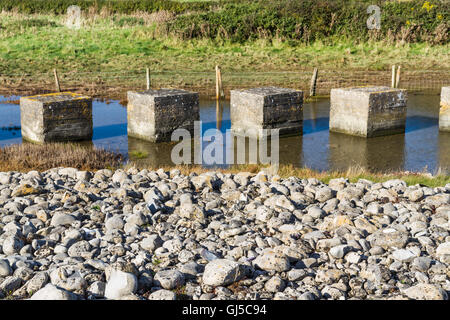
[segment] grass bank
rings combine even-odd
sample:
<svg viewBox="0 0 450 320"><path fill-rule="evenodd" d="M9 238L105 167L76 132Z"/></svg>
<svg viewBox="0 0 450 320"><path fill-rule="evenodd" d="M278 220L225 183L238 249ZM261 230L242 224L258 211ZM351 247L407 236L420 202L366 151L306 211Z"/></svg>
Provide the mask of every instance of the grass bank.
<svg viewBox="0 0 450 320"><path fill-rule="evenodd" d="M52 69L57 67L64 90L86 90L96 96L100 95L123 94L127 89L145 88L145 68L150 67L152 83L155 87L171 86L195 88L201 92L214 87L214 69L216 64L221 65L225 79L224 83L228 88L249 85L281 85L300 88L308 83L312 69L328 70L330 75L348 78L356 85L362 81L360 72L385 70L387 82L392 64L402 65L402 70L433 70L442 74L424 76L430 80L443 78L450 66L448 41L440 44L431 44L427 42L391 41L381 38L374 38L362 41L346 36L331 35L306 42L302 40L290 40L276 35L235 42L234 38L198 36L182 37L172 32L174 24L194 14L175 14L168 11L147 12L137 11L129 14L91 11L83 12L83 24L78 31L65 27L65 16L51 13L36 13L30 14L4 11L0 13L0 87L3 94L23 94L54 90ZM380 76L366 73L364 79L375 80ZM158 27L173 23L165 34ZM324 72L319 72L319 81Z"/></svg>
<svg viewBox="0 0 450 320"><path fill-rule="evenodd" d="M113 170L120 168L127 169L133 168L158 170L156 168L141 166L132 162L124 163L125 157L119 154L104 150L78 144L72 144L54 143L41 145L26 143L20 145L16 145L0 148L0 172L11 171L27 172L33 170L43 171L57 167L71 167L89 171L95 171L106 168ZM280 177L285 178L293 176L301 178L315 178L327 184L331 179L343 177L348 178L351 182L355 182L362 178L376 182L382 182L393 179L402 179L409 185L421 184L431 187L444 186L450 182L450 176L442 174L416 173L402 172L376 173L370 172L362 168L351 168L346 171L318 171L307 168L299 168L292 165L282 165L276 172ZM255 173L265 171L274 174L273 168L261 165L249 164L245 165L236 165L226 169L219 168L215 169L203 168L198 165L163 167L166 171L176 168L186 175L193 173L199 174L210 171L216 171L226 173L248 172Z"/></svg>

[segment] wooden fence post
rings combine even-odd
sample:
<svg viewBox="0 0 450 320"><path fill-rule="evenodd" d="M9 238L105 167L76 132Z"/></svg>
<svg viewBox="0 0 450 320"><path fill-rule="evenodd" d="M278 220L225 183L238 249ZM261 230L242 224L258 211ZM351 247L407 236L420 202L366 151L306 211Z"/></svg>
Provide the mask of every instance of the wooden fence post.
<svg viewBox="0 0 450 320"><path fill-rule="evenodd" d="M314 71L311 79L310 88L310 96L315 96L316 94L316 87L318 72L318 68L314 68Z"/></svg>
<svg viewBox="0 0 450 320"><path fill-rule="evenodd" d="M396 87L396 67L394 64L392 67L391 87L394 88Z"/></svg>
<svg viewBox="0 0 450 320"><path fill-rule="evenodd" d="M216 66L216 99L219 99L220 97L224 97L224 92L223 88L221 70L220 68L217 64Z"/></svg>
<svg viewBox="0 0 450 320"><path fill-rule="evenodd" d="M150 84L151 86L150 79L150 73L149 68L146 68L146 84L147 90L150 90Z"/></svg>
<svg viewBox="0 0 450 320"><path fill-rule="evenodd" d="M61 91L59 80L58 74L56 68L54 70L55 83L56 89L58 92L62 92Z"/></svg>
<svg viewBox="0 0 450 320"><path fill-rule="evenodd" d="M400 83L400 78L401 66L399 65L397 69L396 82L396 88L398 88Z"/></svg>

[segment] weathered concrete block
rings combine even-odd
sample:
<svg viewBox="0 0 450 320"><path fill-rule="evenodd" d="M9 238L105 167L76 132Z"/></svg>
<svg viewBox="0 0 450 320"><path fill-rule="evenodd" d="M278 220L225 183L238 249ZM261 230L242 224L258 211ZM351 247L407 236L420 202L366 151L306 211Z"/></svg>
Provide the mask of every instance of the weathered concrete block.
<svg viewBox="0 0 450 320"><path fill-rule="evenodd" d="M441 92L440 112L439 115L439 130L444 131L450 131L450 87L442 87Z"/></svg>
<svg viewBox="0 0 450 320"><path fill-rule="evenodd" d="M401 133L405 131L407 104L407 94L406 90L386 87L356 87L352 88L331 89L330 105L330 131L338 132L365 137L371 137Z"/></svg>
<svg viewBox="0 0 450 320"><path fill-rule="evenodd" d="M92 112L92 98L79 94L68 92L62 92L56 93L39 95L24 97L20 98L21 127L22 137L26 140L41 143L47 142L92 140L93 131Z"/></svg>
<svg viewBox="0 0 450 320"><path fill-rule="evenodd" d="M140 92L128 91L128 104L127 108L128 126L128 135L134 137L154 142L167 141L171 141L171 135L174 130L183 128L189 131L193 137L194 127L194 121L199 121L200 117L199 112L199 97L198 93L176 89L161 89L157 90L149 90Z"/></svg>
<svg viewBox="0 0 450 320"><path fill-rule="evenodd" d="M230 112L231 120L231 128L234 133L239 135L258 136L262 136L262 129L279 129L279 135L301 135L303 127L303 92L291 89L272 87L264 87L245 90L231 90ZM266 134L270 135L270 131Z"/></svg>

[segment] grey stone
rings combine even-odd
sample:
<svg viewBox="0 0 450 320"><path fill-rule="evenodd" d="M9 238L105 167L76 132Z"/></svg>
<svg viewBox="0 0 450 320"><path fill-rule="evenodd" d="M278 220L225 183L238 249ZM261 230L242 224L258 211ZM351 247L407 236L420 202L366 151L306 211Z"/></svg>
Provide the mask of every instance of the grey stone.
<svg viewBox="0 0 450 320"><path fill-rule="evenodd" d="M24 245L23 241L20 239L14 236L9 236L11 237L8 237L4 240L2 245L3 251L6 255L11 255L15 253L18 253L20 250Z"/></svg>
<svg viewBox="0 0 450 320"><path fill-rule="evenodd" d="M6 277L12 274L13 271L10 266L8 260L1 259L0 262L0 277Z"/></svg>
<svg viewBox="0 0 450 320"><path fill-rule="evenodd" d="M237 281L244 275L241 271L240 265L236 262L224 259L217 259L208 263L205 268L203 275L203 283L207 285L214 286L223 286L228 285Z"/></svg>
<svg viewBox="0 0 450 320"><path fill-rule="evenodd" d="M163 242L159 235L154 234L145 238L141 241L140 245L142 248L143 249L152 252L163 245Z"/></svg>
<svg viewBox="0 0 450 320"><path fill-rule="evenodd" d="M57 227L58 226L68 226L72 224L76 219L73 215L61 213L55 213L51 221L51 226Z"/></svg>
<svg viewBox="0 0 450 320"><path fill-rule="evenodd" d="M337 245L339 246L332 247L329 252L332 257L340 259L343 258L347 252L348 253L352 248L350 246L346 245Z"/></svg>
<svg viewBox="0 0 450 320"><path fill-rule="evenodd" d="M448 295L441 287L431 284L420 283L412 287L407 288L403 292L406 296L412 299L421 300L448 300Z"/></svg>
<svg viewBox="0 0 450 320"><path fill-rule="evenodd" d="M285 283L280 277L276 276L273 277L265 283L265 289L269 292L274 292L274 293L283 291L285 287Z"/></svg>
<svg viewBox="0 0 450 320"><path fill-rule="evenodd" d="M12 293L20 287L22 283L22 279L18 278L20 277L12 276L8 276L10 277L6 277L0 285L0 292L5 292L6 294L10 294Z"/></svg>
<svg viewBox="0 0 450 320"><path fill-rule="evenodd" d="M176 270L164 270L162 271L158 271L155 275L154 280L154 284L168 290L174 289L184 285L185 281L185 277L184 276L180 271Z"/></svg>
<svg viewBox="0 0 450 320"><path fill-rule="evenodd" d="M411 262L416 256L414 253L407 249L398 249L393 252L393 258L401 262Z"/></svg>
<svg viewBox="0 0 450 320"><path fill-rule="evenodd" d="M287 271L291 268L290 266L289 259L279 250L269 249L265 249L260 256L255 259L254 264L263 270L270 271L276 271L280 272Z"/></svg>
<svg viewBox="0 0 450 320"><path fill-rule="evenodd" d="M154 292L149 295L149 300L176 300L176 294L170 290L162 289Z"/></svg>
<svg viewBox="0 0 450 320"><path fill-rule="evenodd" d="M71 292L64 290L53 285L49 283L44 287L35 292L30 299L31 300L78 300L77 296Z"/></svg>
<svg viewBox="0 0 450 320"><path fill-rule="evenodd" d="M105 292L105 297L109 299L113 299L115 300L119 299L124 296L132 294L136 292L138 286L138 282L137 278L134 274L113 269L115 270L112 270L108 281L106 285Z"/></svg>

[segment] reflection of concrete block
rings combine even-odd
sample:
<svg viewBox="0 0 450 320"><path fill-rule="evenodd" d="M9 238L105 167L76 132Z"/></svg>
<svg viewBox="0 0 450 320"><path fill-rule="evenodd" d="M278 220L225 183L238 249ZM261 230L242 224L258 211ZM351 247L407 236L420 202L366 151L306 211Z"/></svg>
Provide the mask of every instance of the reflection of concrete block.
<svg viewBox="0 0 450 320"><path fill-rule="evenodd" d="M444 131L450 131L450 87L442 87L441 94L441 98L439 118L439 130Z"/></svg>
<svg viewBox="0 0 450 320"><path fill-rule="evenodd" d="M381 136L370 139L362 137L339 133L329 132L329 154L330 170L345 171L352 168L362 168L371 172L404 170L405 162L405 135Z"/></svg>
<svg viewBox="0 0 450 320"><path fill-rule="evenodd" d="M280 129L279 134L282 135L290 134L301 135L303 126L303 92L297 90L272 87L266 87L262 88L255 88L247 90L231 90L230 113L233 133L252 136L255 135L261 136L261 129Z"/></svg>
<svg viewBox="0 0 450 320"><path fill-rule="evenodd" d="M177 89L162 89L158 90L150 90L139 92L129 91L127 111L128 119L128 135L134 137L154 142L165 141L171 141L171 135L174 130L183 128L189 131L193 137L194 127L194 121L200 121L199 110L199 97L198 93L191 92Z"/></svg>
<svg viewBox="0 0 450 320"><path fill-rule="evenodd" d="M92 100L90 97L70 92L65 92L23 97L20 100L21 124L22 135L24 139L40 143L47 142L88 140L92 139L93 130L92 115Z"/></svg>
<svg viewBox="0 0 450 320"><path fill-rule="evenodd" d="M331 89L330 124L330 131L340 132L358 136L369 137L400 133L404 132L405 128L407 107L407 94L406 90L400 89L394 89L387 87L357 87L353 88Z"/></svg>

